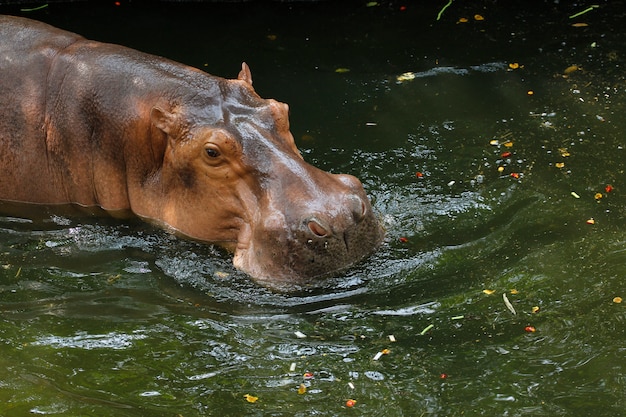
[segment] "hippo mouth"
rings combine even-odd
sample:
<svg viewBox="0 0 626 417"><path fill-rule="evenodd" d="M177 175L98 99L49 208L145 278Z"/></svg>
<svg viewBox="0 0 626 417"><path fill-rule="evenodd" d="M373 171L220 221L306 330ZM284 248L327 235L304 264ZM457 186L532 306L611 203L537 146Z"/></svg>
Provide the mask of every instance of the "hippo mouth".
<svg viewBox="0 0 626 417"><path fill-rule="evenodd" d="M253 232L249 226L242 230L234 255L233 265L247 274L260 284L275 289L281 289L315 287L322 281L354 265L374 252L383 241L384 231L376 217L371 213L359 222L341 230L335 230L331 227L323 226L315 219L308 219L292 229L278 228L269 229L263 228Z"/></svg>

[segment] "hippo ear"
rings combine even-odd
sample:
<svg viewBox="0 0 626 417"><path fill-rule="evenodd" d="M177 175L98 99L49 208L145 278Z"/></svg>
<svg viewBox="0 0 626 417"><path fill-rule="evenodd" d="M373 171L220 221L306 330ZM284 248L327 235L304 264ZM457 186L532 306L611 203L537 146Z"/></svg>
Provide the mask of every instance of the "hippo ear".
<svg viewBox="0 0 626 417"><path fill-rule="evenodd" d="M244 61L242 64L242 68L238 75L238 80L240 80L244 81L250 85L251 87L252 85L252 78L250 69L247 64Z"/></svg>
<svg viewBox="0 0 626 417"><path fill-rule="evenodd" d="M172 134L176 126L176 118L175 114L169 112L164 110L159 107L154 107L151 111L151 120L154 126L161 130L167 134Z"/></svg>

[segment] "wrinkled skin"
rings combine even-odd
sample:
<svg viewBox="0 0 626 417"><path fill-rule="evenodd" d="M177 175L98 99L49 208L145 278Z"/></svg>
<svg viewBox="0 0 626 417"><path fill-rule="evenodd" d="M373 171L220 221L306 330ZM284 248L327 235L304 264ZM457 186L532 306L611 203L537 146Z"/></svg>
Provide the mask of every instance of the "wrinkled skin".
<svg viewBox="0 0 626 417"><path fill-rule="evenodd" d="M0 200L44 204L75 204L86 207L100 207L113 214L130 213L197 240L215 243L234 252L234 265L257 280L274 287L283 284L307 285L318 277L349 266L371 253L381 242L383 233L359 180L349 175L333 175L311 166L302 159L289 130L287 104L261 98L253 91L250 71L244 63L237 80L222 79L184 65L116 45L100 43L28 19L0 16L0 169Z"/></svg>

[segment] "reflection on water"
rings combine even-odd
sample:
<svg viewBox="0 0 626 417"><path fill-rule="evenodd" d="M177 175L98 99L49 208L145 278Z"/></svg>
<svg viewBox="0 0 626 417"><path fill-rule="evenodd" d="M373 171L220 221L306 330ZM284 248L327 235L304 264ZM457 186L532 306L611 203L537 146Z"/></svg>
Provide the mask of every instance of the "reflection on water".
<svg viewBox="0 0 626 417"><path fill-rule="evenodd" d="M451 20L433 23L441 5L424 5L423 13L397 10L387 3L376 6L343 6L323 17L348 16L343 38L319 23L320 5L277 6L276 15L255 8L254 18L236 14L247 25L243 44L230 29L228 42L204 24L201 35L192 24L202 15L169 5L167 23L181 32L156 46L143 37L166 18L151 10L140 20L137 8L108 19L121 22L119 32L92 28L91 37L148 44L146 48L201 66L218 50L224 58L207 69L222 75L248 52L259 91L290 103L294 136L307 159L326 170L353 174L361 178L387 231L386 242L376 255L309 291L285 295L260 288L231 266L230 255L216 248L182 240L142 223L53 213L12 213L0 219L0 363L0 414L13 417L31 414L121 416L221 415L339 415L347 412L346 400L355 398L358 415L476 415L555 416L620 415L625 405L624 346L626 311L616 297L623 297L626 251L623 167L625 83L621 63L624 41L615 10L608 4L588 15L590 26L572 27L567 17L577 11L555 4L540 10L516 9L515 17L495 4L454 4L443 14ZM94 13L69 7L64 15L52 10L41 17L88 31ZM147 28L131 41L124 27ZM238 6L204 6L230 15ZM478 13L486 20L457 21ZM503 293L515 309L515 315L504 305ZM246 393L259 398L254 404L245 400ZM535 30L542 21L550 31Z"/></svg>

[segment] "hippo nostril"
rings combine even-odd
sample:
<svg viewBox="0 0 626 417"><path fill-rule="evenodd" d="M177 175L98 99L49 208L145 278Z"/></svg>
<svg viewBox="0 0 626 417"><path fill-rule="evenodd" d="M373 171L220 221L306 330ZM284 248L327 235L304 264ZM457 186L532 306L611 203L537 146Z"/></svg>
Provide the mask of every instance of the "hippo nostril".
<svg viewBox="0 0 626 417"><path fill-rule="evenodd" d="M349 196L349 201L348 203L353 216L355 221L359 222L366 216L367 212L367 205L363 199L356 195Z"/></svg>
<svg viewBox="0 0 626 417"><path fill-rule="evenodd" d="M308 223L308 227L309 229L315 236L320 237L325 237L329 235L330 234L328 230L323 226L315 219L311 219Z"/></svg>

